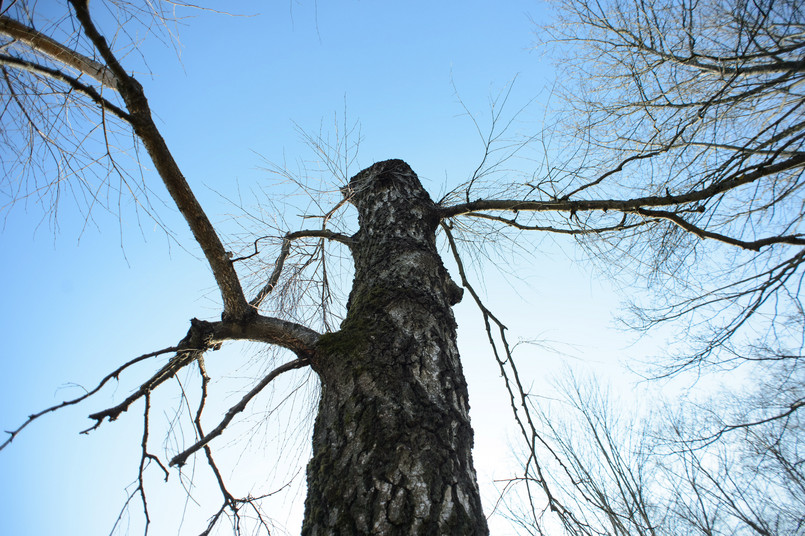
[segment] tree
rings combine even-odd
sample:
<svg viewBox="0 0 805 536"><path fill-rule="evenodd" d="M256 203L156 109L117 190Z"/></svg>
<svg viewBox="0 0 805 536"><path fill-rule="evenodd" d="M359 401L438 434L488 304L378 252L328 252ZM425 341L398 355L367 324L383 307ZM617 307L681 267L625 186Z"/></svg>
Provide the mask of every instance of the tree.
<svg viewBox="0 0 805 536"><path fill-rule="evenodd" d="M85 395L35 414L9 435L4 448L33 420L56 409L84 401L133 365L164 354L174 355L120 403L91 415L94 429L143 404L142 450L137 485L130 498L140 498L148 528L145 471L153 463L167 475L202 450L224 496L222 508L212 514L208 533L227 512L238 529L242 507L253 507L263 528L269 529L252 497L233 497L216 465L212 443L265 386L292 369L311 368L321 382L321 396L313 434L313 454L307 470L308 493L303 533L482 534L487 532L471 455L472 442L467 391L456 344L455 322L451 310L466 290L479 307L528 452L526 482L537 484L550 509L569 525L575 514L554 492L541 467L540 434L502 322L484 303L465 270L466 260L479 258L482 233L523 243L530 233L552 233L594 238L593 244L656 249L658 270L676 260L677 285L696 283L679 271L705 268L693 259L712 240L734 249L753 276L742 276L714 303L702 289L663 316L694 315L707 305L745 298L741 315L705 339L706 345L682 366L703 362L726 344L773 293L798 299L787 285L798 267L805 239L798 231L798 186L805 159L801 153L795 87L798 64L778 57L798 51L787 44L794 32L768 38L786 42L758 59L760 67L721 69L724 58L672 62L713 74L713 79L689 78L689 86L713 93L706 101L659 103L668 115L647 114L653 122L638 123L613 160L605 141L589 134L578 159L564 159L527 174L506 172L507 163L529 148L535 134L510 143L503 138L508 126L498 108L508 100L506 92L496 101L482 162L469 179L435 202L403 160L383 160L349 178L335 157L323 152L340 185L341 199L318 215L321 226L250 237L253 252L235 254L206 215L154 121L143 86L125 65L127 44L100 28L131 18L166 16L121 1L110 18L99 16L85 1L70 0L70 11L43 28L36 12L24 2L13 3L3 11L0 28L7 42L0 60L5 83L3 120L9 144L27 148L3 170L18 183L17 191L55 191L67 183L92 205L98 197L86 175L101 162L100 185L108 185L112 175L137 195L154 187L130 180L114 148L130 132L186 222L211 269L221 301L220 321L192 320L188 333L173 346L137 357L113 371ZM211 429L202 419L209 382L204 356L228 341L248 340L285 349L294 356L266 373ZM152 399L164 383L186 369L193 370L201 393L192 420L197 440L165 461L148 449ZM341 248L352 262L353 282L340 327L331 326L328 265L333 248ZM734 105L733 84L740 95L772 94L774 107L761 108L778 119L759 136L745 136L747 106ZM638 104L617 109L612 116L589 115L593 126L605 125L605 119L652 108L651 94ZM454 282L445 268L436 244L439 232L459 274ZM697 133L709 139L722 124L737 137L722 144L690 138ZM350 205L359 212L356 228L340 218ZM264 243L278 237L276 257L267 262ZM244 292L244 277L263 278L252 294ZM764 58L789 73L779 84ZM759 73L763 83L747 88L735 83ZM656 66L637 64L628 73L651 73ZM43 187L36 182L54 169L59 173ZM715 167L697 166L711 156L718 163ZM644 175L652 166L671 172ZM97 133L92 142L75 132ZM305 299L313 312L298 312ZM773 34L777 25L756 27ZM684 299L684 285L672 294ZM662 85L660 95L673 95Z"/></svg>
<svg viewBox="0 0 805 536"><path fill-rule="evenodd" d="M801 424L795 412L790 420L774 419L761 423L736 420L745 412L746 396L720 394L712 404L701 401L673 402L640 410L605 391L593 380L569 375L559 387L561 395L550 404L535 404L532 411L545 444L539 447L550 489L571 514L562 519L567 534L590 535L802 534ZM529 534L552 533L544 517L536 516L511 496L507 514ZM762 402L750 410L768 412L776 406L768 397L784 398L783 392L750 393ZM740 432L730 428L739 422ZM765 390L779 386L766 383ZM509 492L519 483L514 481Z"/></svg>

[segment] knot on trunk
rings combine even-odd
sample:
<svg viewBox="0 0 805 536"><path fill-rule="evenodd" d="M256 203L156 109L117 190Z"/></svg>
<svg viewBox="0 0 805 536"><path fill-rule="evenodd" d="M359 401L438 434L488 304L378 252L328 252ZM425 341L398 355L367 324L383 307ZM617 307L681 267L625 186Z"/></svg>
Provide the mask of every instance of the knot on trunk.
<svg viewBox="0 0 805 536"><path fill-rule="evenodd" d="M191 326L187 334L179 343L179 347L183 349L203 352L209 350L217 350L221 348L221 342L215 342L215 333L213 323L195 318L191 318Z"/></svg>
<svg viewBox="0 0 805 536"><path fill-rule="evenodd" d="M446 282L446 293L448 301L451 306L458 304L463 299L464 289L457 285L449 275L445 272Z"/></svg>

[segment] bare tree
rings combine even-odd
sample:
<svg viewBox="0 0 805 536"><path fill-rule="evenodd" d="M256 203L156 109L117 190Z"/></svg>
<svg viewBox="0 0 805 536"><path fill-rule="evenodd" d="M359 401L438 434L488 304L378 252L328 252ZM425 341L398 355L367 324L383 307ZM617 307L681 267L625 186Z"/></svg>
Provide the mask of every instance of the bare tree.
<svg viewBox="0 0 805 536"><path fill-rule="evenodd" d="M747 397L756 400L766 412L774 403L767 383L749 396L721 394L698 402L651 404L651 411L630 409L630 404L603 391L596 381L568 374L559 386L560 398L550 403L534 403L533 412L545 444L540 446L550 488L573 515L562 518L565 533L581 535L698 535L737 534L794 535L803 533L803 499L801 451L801 418L793 413L788 420L746 423ZM516 495L525 482L517 478L508 483L503 500L509 508L509 516L530 534L552 534L550 516L534 516ZM723 420L733 417L743 433L735 433ZM801 379L793 387L801 391Z"/></svg>
<svg viewBox="0 0 805 536"><path fill-rule="evenodd" d="M310 210L318 225L301 229L284 228L280 214L260 215L267 231L248 238L245 251L226 244L200 205L154 121L143 88L121 59L130 44L118 33L101 31L86 0L69 0L70 10L44 21L31 4L12 1L1 14L4 123L16 126L17 159L4 170L19 198L51 191L54 210L64 183L91 210L100 186L125 195L144 195L156 187L126 175L109 136L133 135L132 145L155 170L205 256L221 297L220 321L192 320L188 333L173 346L134 358L110 373L88 394L36 413L8 435L4 448L38 416L84 401L135 364L166 353L174 356L117 405L92 414L90 432L142 403L143 419L139 480L130 500L140 499L148 531L149 516L144 475L150 465L166 475L202 451L224 497L220 511L212 513L207 533L228 513L239 531L243 507L256 511L259 528L269 530L256 498L232 496L215 462L214 443L253 399L280 375L298 368L312 369L322 386L309 466L304 534L487 534L475 475L466 385L456 344L456 326L451 308L467 290L480 309L527 453L525 480L534 519L547 507L569 527L586 523L544 473L544 446L557 461L562 457L540 433L527 390L517 370L503 322L483 302L464 267L483 258L484 247L498 247L478 237L512 238L517 245L539 232L572 235L605 252L622 252L650 266L650 276L669 285L671 301L655 315L643 307L647 326L677 316L714 330L688 358L670 365L670 372L714 362L721 365L730 340L778 299L798 305L796 280L805 240L798 227L802 215L798 193L805 156L801 151L799 76L800 13L795 3L768 12L748 7L736 12L745 23L737 38L695 39L701 20L683 24L682 34L692 36L676 43L665 26L678 21L678 7L654 10L643 27L666 21L657 31L638 33L637 57L618 60L619 42L601 40L596 31L629 37L633 13L616 6L615 31L592 15L595 6L573 12L591 29L590 46L610 50L610 75L629 82L620 87L599 76L602 87L616 87L617 106L591 98L583 102L582 145L574 157L547 160L536 172L512 174L508 164L538 137L506 141L508 123L499 111L508 94L497 99L490 131L479 130L487 148L475 173L463 184L435 202L402 160L381 161L350 177L348 148L313 137L339 188L338 199ZM228 341L248 340L284 350L282 362L267 372L211 427L202 418L209 385L204 356ZM196 440L167 460L149 450L152 394L185 369L196 380L200 403L191 413ZM730 251L730 279L709 288L693 275L711 268L710 253ZM649 510L633 497L643 481L635 477L617 498L600 488L599 503ZM127 2L109 2L116 19L165 19L164 13ZM332 281L353 278L343 320L333 313ZM732 26L709 10L682 6L685 21L702 10L711 22L706 33ZM437 232L457 265L459 286L446 271L437 244ZM717 324L703 312L720 307L739 311L725 325ZM79 124L64 122L63 109L83 111ZM357 228L342 216L348 204L358 210ZM769 334L779 327L780 308L767 321ZM732 55L719 55L711 48L725 42ZM650 521L633 519L635 526L651 529ZM673 278L656 277L672 269ZM333 276L333 266L347 271Z"/></svg>

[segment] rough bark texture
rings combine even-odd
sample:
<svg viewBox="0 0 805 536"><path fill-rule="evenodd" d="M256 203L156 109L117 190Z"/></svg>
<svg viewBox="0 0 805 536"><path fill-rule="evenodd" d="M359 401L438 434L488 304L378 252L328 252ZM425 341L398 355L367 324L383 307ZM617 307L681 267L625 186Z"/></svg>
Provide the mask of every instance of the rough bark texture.
<svg viewBox="0 0 805 536"><path fill-rule="evenodd" d="M361 534L406 535L479 535L489 533L482 510L471 454L472 434L468 412L467 390L456 345L456 324L450 307L460 299L461 291L449 277L435 248L435 231L438 221L437 209L408 165L398 159L378 163L355 176L350 183L351 201L359 210L360 230L354 237L355 279L348 306L348 314L339 331L320 337L314 367L322 381L322 398L314 430L312 459L308 467L308 493L303 534L311 536Z"/></svg>

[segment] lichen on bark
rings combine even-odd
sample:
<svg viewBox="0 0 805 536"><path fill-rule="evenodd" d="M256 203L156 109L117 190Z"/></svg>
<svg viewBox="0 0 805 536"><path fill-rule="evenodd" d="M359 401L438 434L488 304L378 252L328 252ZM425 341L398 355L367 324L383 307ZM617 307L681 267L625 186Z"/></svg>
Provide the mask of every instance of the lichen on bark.
<svg viewBox="0 0 805 536"><path fill-rule="evenodd" d="M471 455L472 439L466 386L456 345L456 326L451 307L461 297L441 261L434 242L438 219L436 207L409 166L399 159L377 163L353 177L345 191L358 210L360 229L353 238L355 277L345 319L339 331L320 337L313 364L322 381L322 394L313 436L313 456L308 467L308 492L303 535L348 534L428 535L437 534L487 534Z"/></svg>

